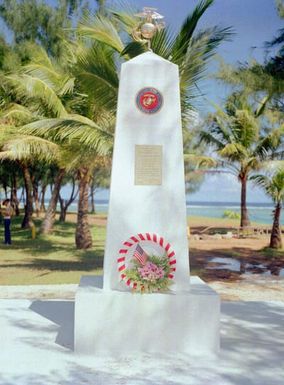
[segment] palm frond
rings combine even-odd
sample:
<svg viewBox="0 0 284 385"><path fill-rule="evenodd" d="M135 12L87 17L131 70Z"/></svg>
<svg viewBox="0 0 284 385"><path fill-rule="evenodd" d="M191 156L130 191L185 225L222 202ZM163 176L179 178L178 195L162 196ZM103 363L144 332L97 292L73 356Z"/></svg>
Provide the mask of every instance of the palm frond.
<svg viewBox="0 0 284 385"><path fill-rule="evenodd" d="M13 87L19 98L33 99L33 101L35 104L37 99L43 104L45 104L56 116L61 117L68 115L60 99L57 95L55 91L42 80L38 78L33 77L29 75L20 75L14 74L6 77L6 81Z"/></svg>
<svg viewBox="0 0 284 385"><path fill-rule="evenodd" d="M93 40L98 41L107 45L111 47L118 52L120 53L124 50L124 45L115 27L111 21L107 18L101 15L97 15L92 17L90 15L82 19L79 23L77 28L77 32L79 36L89 38Z"/></svg>
<svg viewBox="0 0 284 385"><path fill-rule="evenodd" d="M194 154L190 154L186 153L184 155L184 161L186 162L190 162L196 166L196 168L202 168L204 167L209 168L213 168L217 167L218 163L218 162L215 158L207 156L203 156Z"/></svg>
<svg viewBox="0 0 284 385"><path fill-rule="evenodd" d="M68 94L72 94L74 90L75 86L75 79L76 78L67 76L62 80L60 88L58 90L58 94L59 96L63 96Z"/></svg>
<svg viewBox="0 0 284 385"><path fill-rule="evenodd" d="M284 202L284 168L282 163L282 166L281 166L276 169L271 173L267 175L260 174L251 176L251 180L252 180L259 186L263 188L267 195L271 197L275 203L279 203Z"/></svg>
<svg viewBox="0 0 284 385"><path fill-rule="evenodd" d="M43 81L46 85L55 91L58 95L64 95L73 91L74 87L74 83L75 79L71 77L67 72L66 74L66 69L57 65L52 66L52 64L48 65L43 64L35 62L36 63L31 63L23 67L20 72L21 74L25 74Z"/></svg>
<svg viewBox="0 0 284 385"><path fill-rule="evenodd" d="M193 98L198 90L195 85L205 76L208 63L212 56L216 53L216 49L223 40L228 40L228 36L230 36L230 28L221 29L217 27L209 29L196 33L192 39L188 42L186 53L182 56L175 59L174 54L172 60L172 61L179 65L180 71L180 83L182 92L190 98Z"/></svg>
<svg viewBox="0 0 284 385"><path fill-rule="evenodd" d="M19 132L26 134L35 135L57 143L71 145L75 142L81 145L81 152L83 147L85 152L88 148L102 155L108 154L112 150L113 135L103 130L92 121L85 117L77 115L70 115L64 119L45 119L31 123L21 128Z"/></svg>
<svg viewBox="0 0 284 385"><path fill-rule="evenodd" d="M224 142L222 141L216 136L214 134L204 130L203 129L200 133L200 140L206 143L211 145L216 146L217 149L222 149L224 146Z"/></svg>
<svg viewBox="0 0 284 385"><path fill-rule="evenodd" d="M155 34L151 42L151 47L153 51L154 52L158 55L166 59L167 60L172 60L173 58L172 46L174 38L174 33L168 28L164 28Z"/></svg>
<svg viewBox="0 0 284 385"><path fill-rule="evenodd" d="M92 98L93 102L95 105L104 107L105 109L114 110L116 109L118 90L118 85L119 81L115 61L113 56L113 52L99 44L95 44L92 48L81 52L78 62L75 68L74 73L80 84L82 91Z"/></svg>
<svg viewBox="0 0 284 385"><path fill-rule="evenodd" d="M0 159L3 160L35 160L33 159L42 160L47 162L51 162L59 157L59 150L58 145L47 140L37 137L25 135L18 135L17 135L6 141L0 153Z"/></svg>
<svg viewBox="0 0 284 385"><path fill-rule="evenodd" d="M133 58L147 51L147 47L145 43L137 41L133 41L126 45L120 55L127 58Z"/></svg>
<svg viewBox="0 0 284 385"><path fill-rule="evenodd" d="M139 24L139 20L136 16L135 18L135 13L137 10L132 7L129 6L129 3L127 6L127 10L122 10L124 11L118 10L110 10L111 13L115 20L120 21L118 22L122 24L124 30L130 35L131 35L134 29L135 27L136 29L138 22Z"/></svg>
<svg viewBox="0 0 284 385"><path fill-rule="evenodd" d="M278 153L278 156L281 155L281 152L284 151L283 134L283 126L280 127L271 131L265 136L261 138L260 139L255 149L254 148L254 153L256 156L260 156L262 159L266 159L270 154L275 158ZM281 151L280 144L283 143L282 146L283 150Z"/></svg>
<svg viewBox="0 0 284 385"><path fill-rule="evenodd" d="M207 9L209 7L213 4L214 0L201 0L197 5L193 11L185 20L173 44L172 48L173 56L173 60L176 64L186 53L188 48L188 44L193 35L194 32L201 17Z"/></svg>
<svg viewBox="0 0 284 385"><path fill-rule="evenodd" d="M34 120L35 116L33 112L28 108L22 105L16 103L12 103L12 104L8 106L8 108L3 111L0 116L0 122L2 118L3 120L13 121L16 124L20 124L18 123L24 124Z"/></svg>
<svg viewBox="0 0 284 385"><path fill-rule="evenodd" d="M51 88L54 89L58 89L60 86L61 81L62 77L62 74L59 74L55 69L51 67L47 67L41 64L36 63L32 63L23 67L22 68L20 72L22 74L28 75L34 78L37 78L41 80L45 83Z"/></svg>
<svg viewBox="0 0 284 385"><path fill-rule="evenodd" d="M45 49L41 46L35 43L31 42L25 42L25 45L28 50L30 57L30 61L37 64L41 65L52 70L54 66L54 64L52 60Z"/></svg>
<svg viewBox="0 0 284 385"><path fill-rule="evenodd" d="M259 126L258 122L255 118L255 116L250 114L251 113L247 110L236 110L235 115L231 121L231 127L233 136L236 141L240 143L247 148L257 141L259 133Z"/></svg>
<svg viewBox="0 0 284 385"><path fill-rule="evenodd" d="M247 158L248 154L246 148L239 143L228 143L221 149L217 152L221 155L220 156L233 160L231 161L242 161L242 160Z"/></svg>

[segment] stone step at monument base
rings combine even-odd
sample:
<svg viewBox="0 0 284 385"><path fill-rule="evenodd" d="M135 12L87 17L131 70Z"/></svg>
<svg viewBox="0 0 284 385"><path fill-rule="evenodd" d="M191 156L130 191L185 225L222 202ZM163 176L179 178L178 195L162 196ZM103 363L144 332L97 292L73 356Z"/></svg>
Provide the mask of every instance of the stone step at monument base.
<svg viewBox="0 0 284 385"><path fill-rule="evenodd" d="M140 353L146 353L163 354L176 352L197 355L215 354L219 352L220 326L220 296L198 277L190 277L190 291L179 292L144 294L134 294L130 292L110 290L110 291L103 290L103 276L82 276L75 300L75 352L81 354L116 356L125 356Z"/></svg>

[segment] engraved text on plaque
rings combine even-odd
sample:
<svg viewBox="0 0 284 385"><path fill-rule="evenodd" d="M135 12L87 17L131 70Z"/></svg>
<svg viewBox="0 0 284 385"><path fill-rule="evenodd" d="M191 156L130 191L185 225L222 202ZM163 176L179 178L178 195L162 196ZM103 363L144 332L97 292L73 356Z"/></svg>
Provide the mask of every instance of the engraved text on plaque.
<svg viewBox="0 0 284 385"><path fill-rule="evenodd" d="M162 185L162 145L135 145L135 185Z"/></svg>

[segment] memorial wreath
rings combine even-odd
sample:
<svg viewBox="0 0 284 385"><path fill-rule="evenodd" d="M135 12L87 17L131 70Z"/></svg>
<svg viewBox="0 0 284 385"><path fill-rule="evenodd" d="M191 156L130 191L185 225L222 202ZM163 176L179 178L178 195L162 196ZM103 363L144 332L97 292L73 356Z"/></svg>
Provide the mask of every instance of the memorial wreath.
<svg viewBox="0 0 284 385"><path fill-rule="evenodd" d="M173 281L176 261L174 252L171 248L170 244L165 242L163 238L156 235L157 234L139 234L130 238L128 241L124 242L124 248L120 250L120 256L118 259L119 267L118 269L121 274L121 279L136 292L144 293L163 292L168 290ZM163 256L152 255L148 255L142 246L148 243L158 244L159 246L164 252ZM131 248L132 255L126 267L126 255Z"/></svg>

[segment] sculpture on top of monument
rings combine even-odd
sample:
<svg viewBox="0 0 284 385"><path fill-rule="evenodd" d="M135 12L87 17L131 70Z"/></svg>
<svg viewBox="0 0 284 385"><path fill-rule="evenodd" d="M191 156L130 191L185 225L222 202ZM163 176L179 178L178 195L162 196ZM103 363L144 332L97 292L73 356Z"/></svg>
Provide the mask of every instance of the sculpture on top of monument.
<svg viewBox="0 0 284 385"><path fill-rule="evenodd" d="M159 31L165 27L165 22L161 21L164 17L160 14L156 12L156 8L144 7L142 12L135 15L136 16L142 18L142 20L137 27L133 30L132 34L133 38L137 41L143 42L147 42L149 51L151 51L151 40L157 31Z"/></svg>

